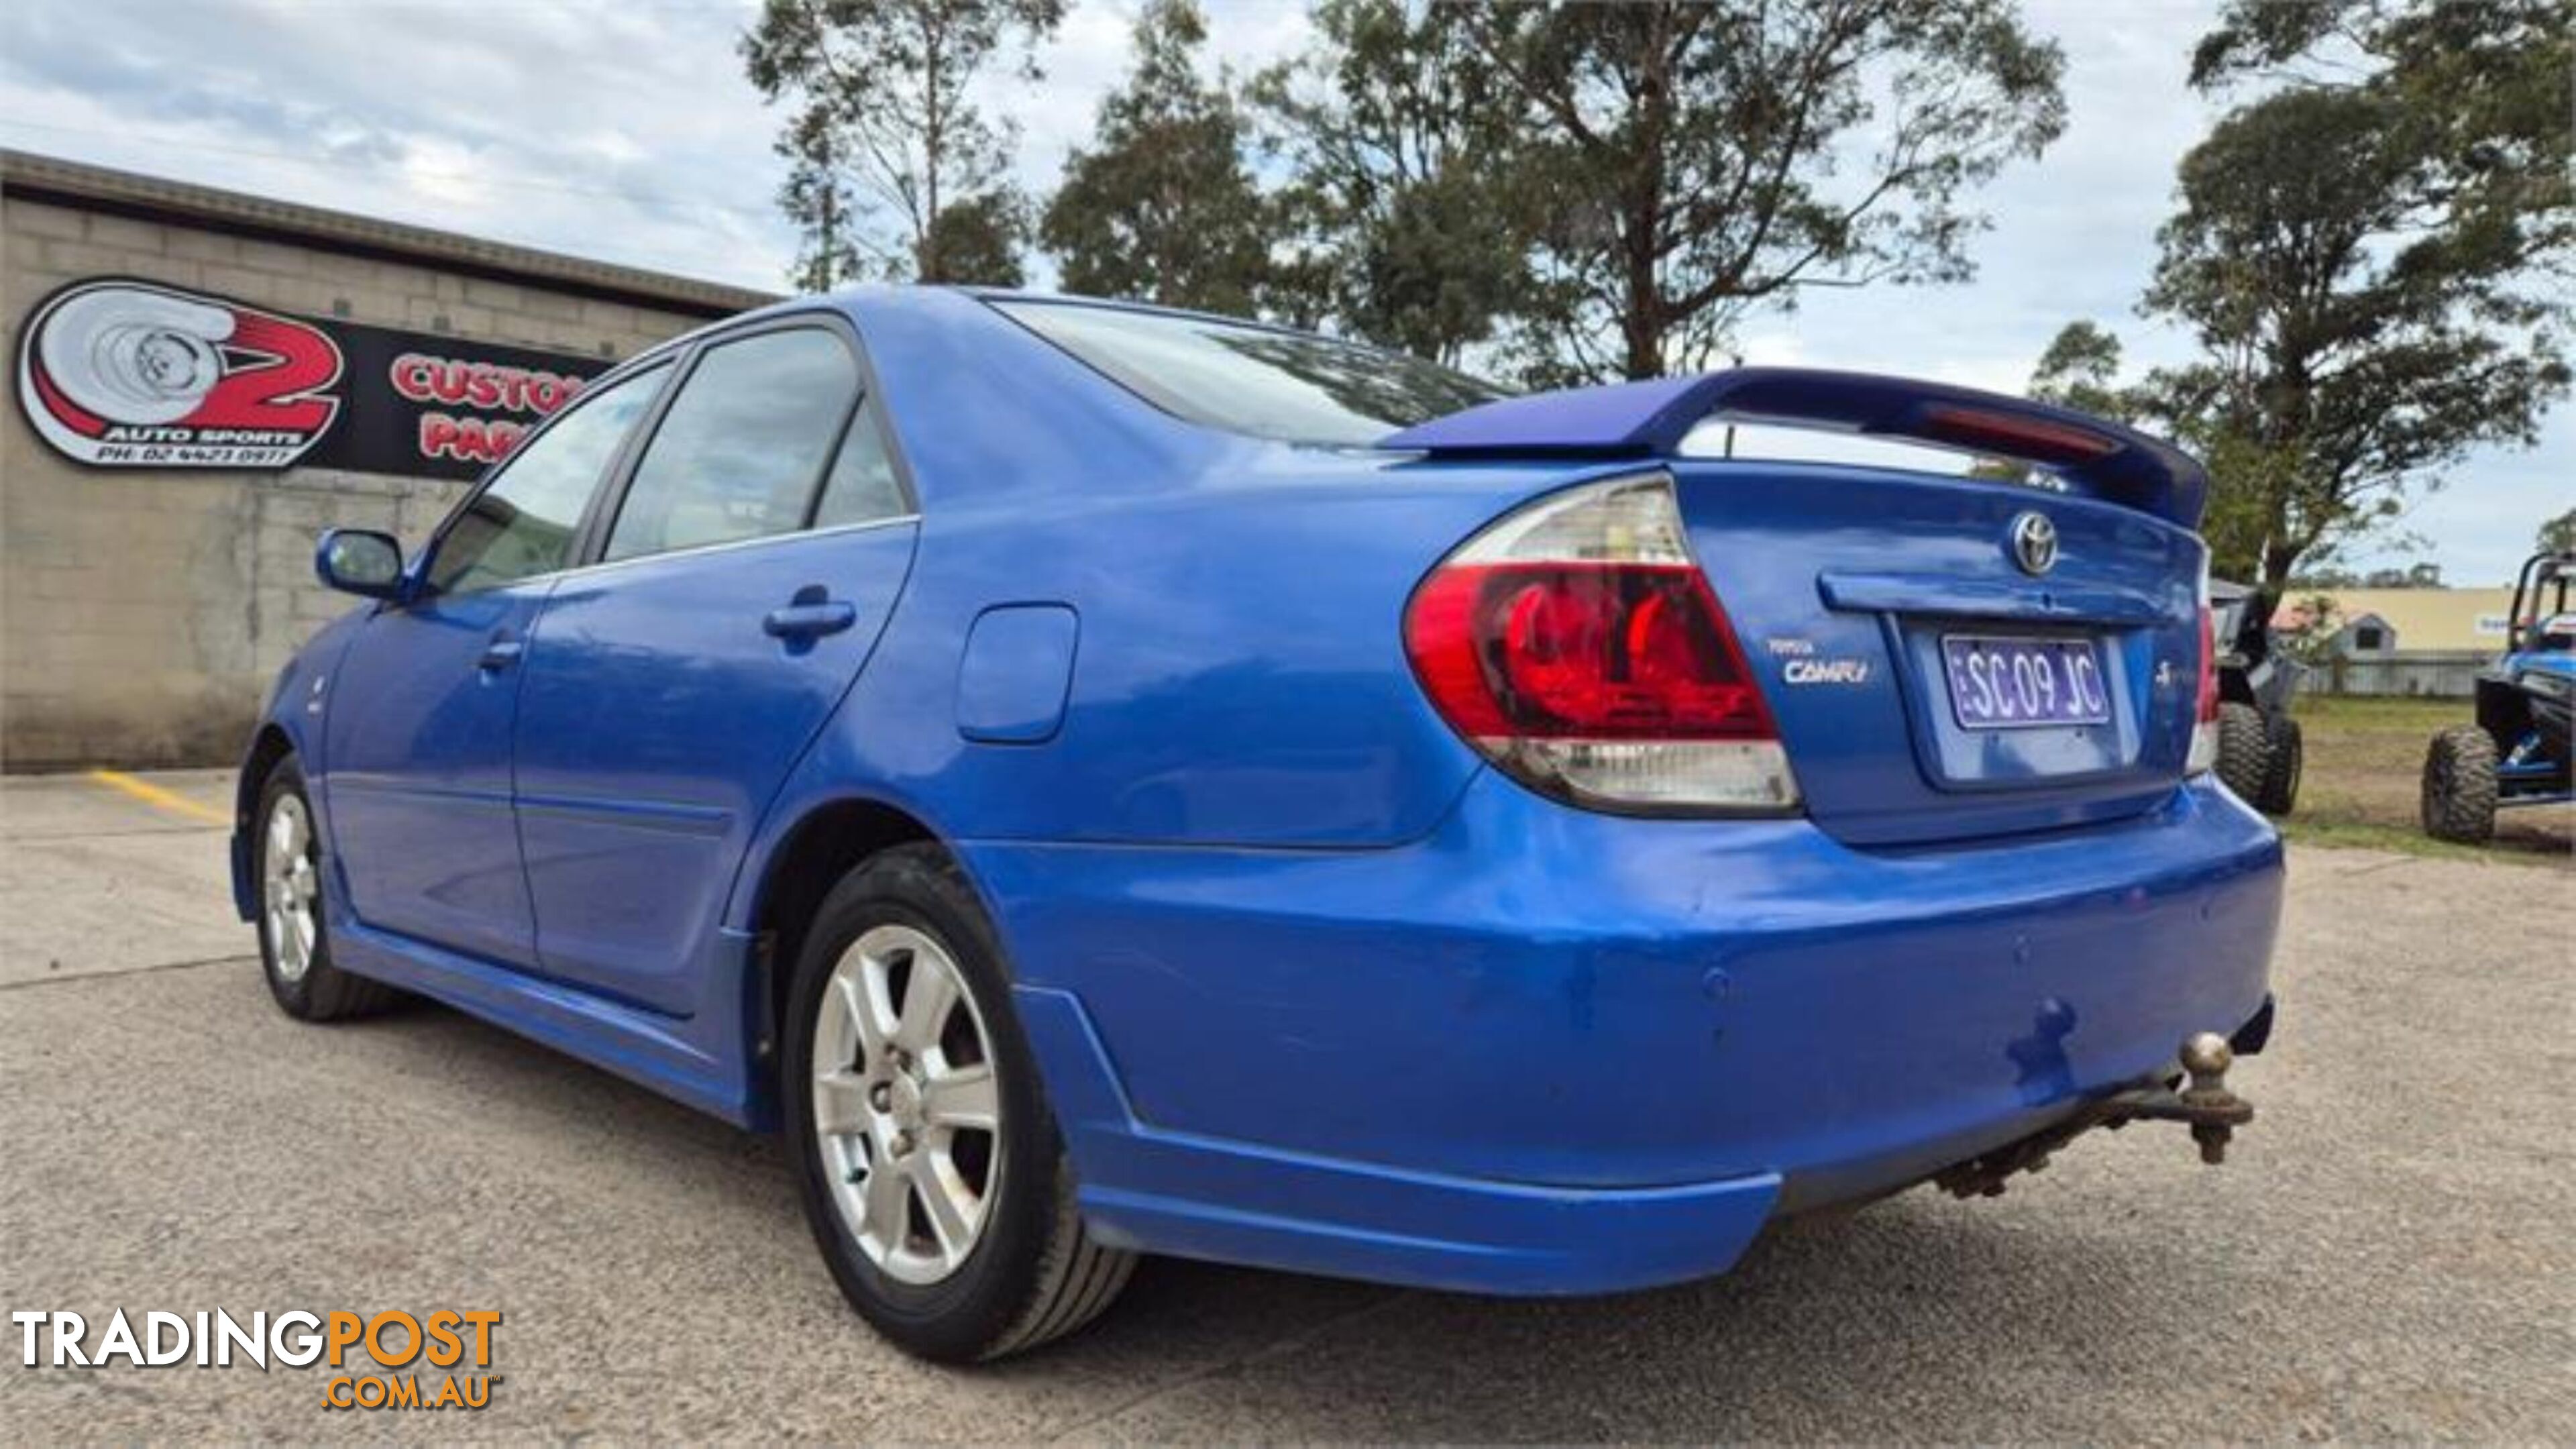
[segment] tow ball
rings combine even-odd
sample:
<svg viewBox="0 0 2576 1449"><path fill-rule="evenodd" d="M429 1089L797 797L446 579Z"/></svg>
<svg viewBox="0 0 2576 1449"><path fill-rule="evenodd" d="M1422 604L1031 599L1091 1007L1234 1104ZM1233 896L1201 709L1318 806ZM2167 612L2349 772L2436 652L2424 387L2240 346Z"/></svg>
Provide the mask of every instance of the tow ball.
<svg viewBox="0 0 2576 1449"><path fill-rule="evenodd" d="M2115 1127L2137 1119L2179 1120L2187 1123L2205 1164L2221 1165L2235 1128L2253 1120L2253 1105L2228 1089L2223 1078L2233 1062L2233 1052L2226 1039L2212 1032L2195 1034L2183 1044L2179 1056L2188 1081L2179 1092L2163 1086L2135 1089L2110 1099L2119 1115L2101 1125Z"/></svg>
<svg viewBox="0 0 2576 1449"><path fill-rule="evenodd" d="M2221 1165L2235 1129L2252 1121L2254 1106L2228 1088L2224 1077L2233 1063L2233 1052L2225 1037L2204 1031L2183 1042L2177 1056L2186 1076L2179 1086L2163 1080L2142 1083L2093 1101L2069 1120L1942 1172L1934 1180L1945 1190L1959 1197L2000 1196L2012 1175L2043 1170L2051 1156L2073 1139L2096 1127L2116 1130L2135 1120L2168 1120L2186 1123L2204 1164Z"/></svg>

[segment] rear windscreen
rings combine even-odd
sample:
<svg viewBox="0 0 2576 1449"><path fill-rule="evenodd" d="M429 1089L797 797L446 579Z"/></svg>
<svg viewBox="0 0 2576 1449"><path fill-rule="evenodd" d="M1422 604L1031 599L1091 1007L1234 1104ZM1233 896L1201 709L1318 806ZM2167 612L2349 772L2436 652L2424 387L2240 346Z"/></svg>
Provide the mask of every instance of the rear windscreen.
<svg viewBox="0 0 2576 1449"><path fill-rule="evenodd" d="M1185 419L1253 436L1303 443L1364 446L1400 429L1502 397L1503 389L1414 358L1323 337L1191 315L1081 304L1009 299L991 305L1152 403Z"/></svg>

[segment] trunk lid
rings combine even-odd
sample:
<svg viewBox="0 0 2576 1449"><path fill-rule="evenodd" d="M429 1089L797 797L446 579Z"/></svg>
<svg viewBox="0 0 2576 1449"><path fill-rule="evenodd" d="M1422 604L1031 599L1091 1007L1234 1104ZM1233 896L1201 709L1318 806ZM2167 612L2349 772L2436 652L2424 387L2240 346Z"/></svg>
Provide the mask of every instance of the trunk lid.
<svg viewBox="0 0 2576 1449"><path fill-rule="evenodd" d="M2099 418L2024 399L1886 376L1742 367L1728 372L1509 398L1407 428L1380 444L1442 458L1631 460L1670 473L1689 541L1769 703L1808 814L1821 828L1854 845L1899 846L2059 828L2139 813L2166 796L2186 773L2196 712L2205 549L2195 533L2208 483L2200 464L2166 443ZM2040 485L1887 468L1681 457L1685 438L1713 417L1926 443L2034 464L2046 472Z"/></svg>
<svg viewBox="0 0 2576 1449"><path fill-rule="evenodd" d="M1841 840L1868 845L1923 843L2068 826L2142 812L2183 778L2193 720L2199 644L2197 592L2202 546L2189 532L2120 505L2001 482L1819 464L1678 461L1669 465L1693 548L1769 700L1810 817ZM2011 700L2011 680L1986 679L1987 698L2004 704L1980 720L1973 673L1954 699L1950 677L1972 648L2013 659L2021 640L2054 657L2071 680L2073 658L2088 648L2099 669L2100 722L2059 723L2020 702L2039 698L2036 682ZM2055 561L2035 575L2017 563L2012 532L2026 513L2048 519L2057 542Z"/></svg>

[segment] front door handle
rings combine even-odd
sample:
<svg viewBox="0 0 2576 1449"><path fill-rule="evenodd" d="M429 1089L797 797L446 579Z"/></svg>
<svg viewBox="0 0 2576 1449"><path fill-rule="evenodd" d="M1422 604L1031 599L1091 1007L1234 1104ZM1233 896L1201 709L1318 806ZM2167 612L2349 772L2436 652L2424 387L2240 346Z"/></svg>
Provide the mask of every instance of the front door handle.
<svg viewBox="0 0 2576 1449"><path fill-rule="evenodd" d="M848 630L856 623L857 613L855 606L847 601L820 600L799 602L770 611L763 619L764 633L783 639L809 639Z"/></svg>
<svg viewBox="0 0 2576 1449"><path fill-rule="evenodd" d="M514 666L524 654L524 643L516 638L503 636L490 639L478 662L478 668L486 672L497 672Z"/></svg>

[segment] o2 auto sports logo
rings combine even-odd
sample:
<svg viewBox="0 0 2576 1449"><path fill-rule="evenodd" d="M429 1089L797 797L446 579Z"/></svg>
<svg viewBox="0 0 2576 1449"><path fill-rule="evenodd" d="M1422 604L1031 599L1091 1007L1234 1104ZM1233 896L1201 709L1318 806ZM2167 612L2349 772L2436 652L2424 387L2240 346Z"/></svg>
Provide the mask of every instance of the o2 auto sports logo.
<svg viewBox="0 0 2576 1449"><path fill-rule="evenodd" d="M319 443L342 406L333 390L345 369L340 347L330 336L305 323L224 300L124 278L75 284L47 300L30 320L21 338L16 378L24 412L48 443L74 459L98 466L282 469Z"/></svg>

